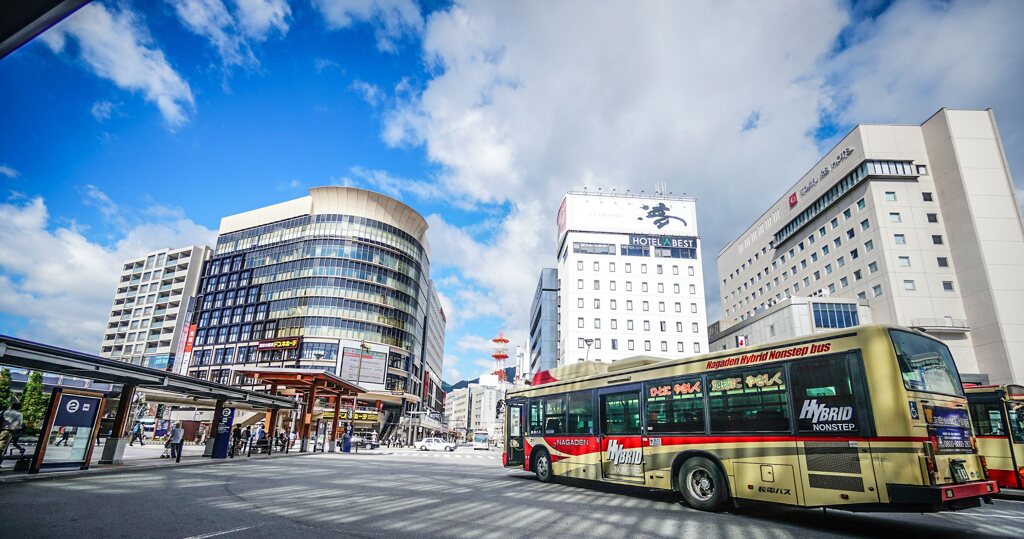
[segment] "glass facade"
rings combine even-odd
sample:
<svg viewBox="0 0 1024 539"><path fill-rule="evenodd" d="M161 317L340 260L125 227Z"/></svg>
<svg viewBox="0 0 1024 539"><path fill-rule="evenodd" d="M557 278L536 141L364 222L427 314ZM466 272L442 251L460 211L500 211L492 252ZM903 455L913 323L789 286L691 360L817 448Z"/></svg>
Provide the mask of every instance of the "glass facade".
<svg viewBox="0 0 1024 539"><path fill-rule="evenodd" d="M220 235L212 259L204 266L197 301L195 348L190 367L234 363L262 367L312 368L334 371L338 361L340 340L348 340L389 345L407 374L387 373L386 390L413 391L419 387L426 319L430 293L429 268L426 249L414 236L390 224L359 216L332 214L311 214ZM260 351L258 341L295 338L295 344ZM214 374L206 369L190 370L190 374L206 378Z"/></svg>
<svg viewBox="0 0 1024 539"><path fill-rule="evenodd" d="M859 319L857 309L857 305L852 304L822 303L813 303L812 308L815 328L836 329L846 328L859 325Z"/></svg>

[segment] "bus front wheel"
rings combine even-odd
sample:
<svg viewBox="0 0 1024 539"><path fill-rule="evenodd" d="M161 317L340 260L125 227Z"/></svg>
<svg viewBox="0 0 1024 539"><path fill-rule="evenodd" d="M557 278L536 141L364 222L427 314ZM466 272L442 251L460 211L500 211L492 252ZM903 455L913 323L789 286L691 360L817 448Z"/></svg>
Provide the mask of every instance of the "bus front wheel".
<svg viewBox="0 0 1024 539"><path fill-rule="evenodd" d="M533 467L537 479L541 482L551 482L553 477L550 457L546 451L539 451L538 455L534 460Z"/></svg>
<svg viewBox="0 0 1024 539"><path fill-rule="evenodd" d="M699 510L714 512L720 510L729 499L728 489L726 477L719 466L709 459L702 457L693 457L684 462L679 471L677 480L679 489L688 505Z"/></svg>

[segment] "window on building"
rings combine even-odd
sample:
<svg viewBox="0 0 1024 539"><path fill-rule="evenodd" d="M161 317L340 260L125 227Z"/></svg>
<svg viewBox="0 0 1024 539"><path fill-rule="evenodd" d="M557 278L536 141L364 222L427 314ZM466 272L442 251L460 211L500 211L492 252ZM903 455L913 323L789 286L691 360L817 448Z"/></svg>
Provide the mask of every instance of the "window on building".
<svg viewBox="0 0 1024 539"><path fill-rule="evenodd" d="M812 309L815 326L818 328L833 329L837 329L856 326L860 323L856 305L840 303L813 303Z"/></svg>
<svg viewBox="0 0 1024 539"><path fill-rule="evenodd" d="M859 211L864 209L866 205L865 200L866 199L862 198L857 201L856 205Z"/></svg>
<svg viewBox="0 0 1024 539"><path fill-rule="evenodd" d="M624 268L625 266L625 272L627 273L631 273L631 264L629 263L625 263Z"/></svg>
<svg viewBox="0 0 1024 539"><path fill-rule="evenodd" d="M643 282L642 285L642 292L648 292L648 284L647 282Z"/></svg>
<svg viewBox="0 0 1024 539"><path fill-rule="evenodd" d="M615 299L611 299L610 302L610 309L612 310L616 310L617 308L617 302Z"/></svg>
<svg viewBox="0 0 1024 539"><path fill-rule="evenodd" d="M845 288L849 286L848 278L847 277L843 277L840 279L840 283L841 287Z"/></svg>
<svg viewBox="0 0 1024 539"><path fill-rule="evenodd" d="M852 217L852 213L850 209L848 208L843 211L844 220L845 219L849 219Z"/></svg>
<svg viewBox="0 0 1024 539"><path fill-rule="evenodd" d="M833 245L837 248L839 248L841 246L842 242L841 238L838 238L838 237L833 240Z"/></svg>
<svg viewBox="0 0 1024 539"><path fill-rule="evenodd" d="M817 253L812 253L811 256L811 262L813 263L817 262L818 258L818 257Z"/></svg>
<svg viewBox="0 0 1024 539"><path fill-rule="evenodd" d="M860 299L866 299L866 293L864 292L860 292L858 293L857 294L857 298Z"/></svg>
<svg viewBox="0 0 1024 539"><path fill-rule="evenodd" d="M695 272L695 270L693 266L688 266L688 276L694 276Z"/></svg>
<svg viewBox="0 0 1024 539"><path fill-rule="evenodd" d="M937 257L937 263L938 267L949 267L948 258L946 257Z"/></svg>
<svg viewBox="0 0 1024 539"><path fill-rule="evenodd" d="M880 285L876 285L872 287L872 292L874 297L878 297L882 295L883 293L882 286Z"/></svg>
<svg viewBox="0 0 1024 539"><path fill-rule="evenodd" d="M598 280L594 280L593 283L593 289L596 290L600 290L600 281Z"/></svg>
<svg viewBox="0 0 1024 539"><path fill-rule="evenodd" d="M834 218L830 221L831 229L835 229L839 227L839 222L838 218Z"/></svg>
<svg viewBox="0 0 1024 539"><path fill-rule="evenodd" d="M634 341L632 340L627 340L627 350L631 351L634 350Z"/></svg>
<svg viewBox="0 0 1024 539"><path fill-rule="evenodd" d="M927 218L928 223L938 223L938 218L936 213L928 213L926 214Z"/></svg>
<svg viewBox="0 0 1024 539"><path fill-rule="evenodd" d="M903 284L904 289L908 291L912 291L916 290L915 280L905 280L904 279Z"/></svg>
<svg viewBox="0 0 1024 539"><path fill-rule="evenodd" d="M612 291L616 291L617 288L616 281L610 281L609 284L609 289Z"/></svg>
<svg viewBox="0 0 1024 539"><path fill-rule="evenodd" d="M869 274L873 274L877 272L878 270L877 262L872 261L868 264Z"/></svg>
<svg viewBox="0 0 1024 539"><path fill-rule="evenodd" d="M905 245L906 243L906 238L904 234L894 234L894 241L896 245Z"/></svg>
<svg viewBox="0 0 1024 539"><path fill-rule="evenodd" d="M869 240L864 243L865 251L870 253L873 249L873 240Z"/></svg>
<svg viewBox="0 0 1024 539"><path fill-rule="evenodd" d="M644 320L646 321L643 321L643 325L644 331L649 332L650 330L650 323L648 320Z"/></svg>
<svg viewBox="0 0 1024 539"><path fill-rule="evenodd" d="M890 212L889 215L889 221L894 223L898 223L902 222L901 218L901 214L898 212Z"/></svg>
<svg viewBox="0 0 1024 539"><path fill-rule="evenodd" d="M577 288L581 290L584 288L584 283L583 279L578 279L577 284Z"/></svg>
<svg viewBox="0 0 1024 539"><path fill-rule="evenodd" d="M645 264L641 264L641 272L642 274L646 274L647 272L647 265Z"/></svg>
<svg viewBox="0 0 1024 539"><path fill-rule="evenodd" d="M922 200L928 202L933 201L933 196L931 192L922 192Z"/></svg>
<svg viewBox="0 0 1024 539"><path fill-rule="evenodd" d="M632 300L627 300L626 303L626 309L630 311L633 310L633 304Z"/></svg>
<svg viewBox="0 0 1024 539"><path fill-rule="evenodd" d="M632 282L630 281L628 281L624 284L626 284L625 290L628 292L631 292L632 290Z"/></svg>
<svg viewBox="0 0 1024 539"><path fill-rule="evenodd" d="M917 174L920 175L926 175L928 174L926 165L916 165Z"/></svg>
<svg viewBox="0 0 1024 539"><path fill-rule="evenodd" d="M862 279L862 274L861 270L855 270L853 273L855 280L859 280L858 281Z"/></svg>
<svg viewBox="0 0 1024 539"><path fill-rule="evenodd" d="M815 270L813 274L814 280L816 281L820 280L820 271Z"/></svg>
<svg viewBox="0 0 1024 539"><path fill-rule="evenodd" d="M897 201L896 193L891 191L889 191L884 193L885 199L885 200L889 202L893 202Z"/></svg>
<svg viewBox="0 0 1024 539"><path fill-rule="evenodd" d="M909 267L912 265L911 264L909 256L899 256L898 258L898 262L899 266L904 267Z"/></svg>
<svg viewBox="0 0 1024 539"><path fill-rule="evenodd" d="M833 270L831 263L827 264L824 267L826 274L831 274Z"/></svg>
<svg viewBox="0 0 1024 539"><path fill-rule="evenodd" d="M600 329L601 325L601 323L600 318L595 318L594 321L594 329Z"/></svg>
<svg viewBox="0 0 1024 539"><path fill-rule="evenodd" d="M681 302L675 302L675 312L682 312Z"/></svg>
<svg viewBox="0 0 1024 539"><path fill-rule="evenodd" d="M952 281L942 281L943 290L946 291L952 291L954 290L954 286Z"/></svg>
<svg viewBox="0 0 1024 539"><path fill-rule="evenodd" d="M615 272L616 270L615 268L616 266L614 262L609 262L609 272Z"/></svg>
<svg viewBox="0 0 1024 539"><path fill-rule="evenodd" d="M627 330L628 330L632 331L634 328L633 320L627 320Z"/></svg>
<svg viewBox="0 0 1024 539"><path fill-rule="evenodd" d="M579 319L578 317L578 328L584 328L584 320L581 316Z"/></svg>
<svg viewBox="0 0 1024 539"><path fill-rule="evenodd" d="M649 311L649 302L647 301L643 301L642 304L642 310L645 311Z"/></svg>
<svg viewBox="0 0 1024 539"><path fill-rule="evenodd" d="M941 235L931 235L933 244L938 245L942 245L943 243L943 239Z"/></svg>
<svg viewBox="0 0 1024 539"><path fill-rule="evenodd" d="M594 308L596 309L600 309L600 299L595 298L594 301Z"/></svg>
<svg viewBox="0 0 1024 539"><path fill-rule="evenodd" d="M855 248L849 252L849 255L852 260L856 260L859 256L858 250Z"/></svg>
<svg viewBox="0 0 1024 539"><path fill-rule="evenodd" d="M827 288L830 294L834 294L836 292L836 288L834 283L829 283Z"/></svg>
<svg viewBox="0 0 1024 539"><path fill-rule="evenodd" d="M578 308L582 309L583 307L584 309L584 300L582 297L577 299L578 303Z"/></svg>
<svg viewBox="0 0 1024 539"><path fill-rule="evenodd" d="M593 264L593 271L597 272L600 271L599 267L599 263L598 261L594 261Z"/></svg>
<svg viewBox="0 0 1024 539"><path fill-rule="evenodd" d="M644 343L644 347L645 351L651 351L651 343L649 340L645 340Z"/></svg>

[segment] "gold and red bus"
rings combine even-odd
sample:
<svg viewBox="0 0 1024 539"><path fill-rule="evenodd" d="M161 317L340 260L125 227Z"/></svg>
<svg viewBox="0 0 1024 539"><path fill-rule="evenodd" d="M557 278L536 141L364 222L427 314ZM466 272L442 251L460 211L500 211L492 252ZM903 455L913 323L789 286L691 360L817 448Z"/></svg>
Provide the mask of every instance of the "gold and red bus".
<svg viewBox="0 0 1024 539"><path fill-rule="evenodd" d="M976 507L1000 491L975 451L964 390L948 347L926 334L902 328L875 325L855 327L805 338L687 358L669 360L639 356L610 363L584 362L538 373L531 388L507 392L504 466L524 468L545 483L559 477L599 481L680 492L689 506L710 512L747 501L852 510L929 512Z"/></svg>
<svg viewBox="0 0 1024 539"><path fill-rule="evenodd" d="M1024 385L999 385L973 386L967 385L965 389L973 424L979 454L985 457L990 476L1003 488L1024 488Z"/></svg>

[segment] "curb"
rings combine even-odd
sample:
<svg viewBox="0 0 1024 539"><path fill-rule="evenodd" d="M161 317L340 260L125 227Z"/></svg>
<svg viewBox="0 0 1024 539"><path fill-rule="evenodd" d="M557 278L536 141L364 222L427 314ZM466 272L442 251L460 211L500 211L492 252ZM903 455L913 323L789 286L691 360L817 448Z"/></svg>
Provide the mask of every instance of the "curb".
<svg viewBox="0 0 1024 539"><path fill-rule="evenodd" d="M1000 499L1018 501L1024 501L1024 490L1016 489L1001 489L999 493L994 496L995 499Z"/></svg>
<svg viewBox="0 0 1024 539"><path fill-rule="evenodd" d="M95 465L100 467L93 467L87 470L75 470L63 472L49 472L34 474L23 474L7 476L0 475L0 484L66 479L70 479L98 475L111 475L141 471L222 464L229 462L255 462L259 461L310 455L315 453L295 453L264 456L255 458L247 457L243 460L230 459L213 459L206 457L200 457L200 460L170 464L118 465Z"/></svg>

